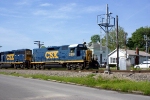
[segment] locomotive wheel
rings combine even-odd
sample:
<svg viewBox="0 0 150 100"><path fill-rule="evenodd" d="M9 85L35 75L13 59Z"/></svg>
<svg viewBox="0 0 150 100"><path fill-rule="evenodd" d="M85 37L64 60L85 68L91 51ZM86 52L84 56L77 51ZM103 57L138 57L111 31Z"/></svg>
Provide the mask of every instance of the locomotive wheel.
<svg viewBox="0 0 150 100"><path fill-rule="evenodd" d="M19 67L16 65L14 65L14 69L17 69Z"/></svg>
<svg viewBox="0 0 150 100"><path fill-rule="evenodd" d="M84 64L80 65L80 70L83 70L84 69L83 65Z"/></svg>
<svg viewBox="0 0 150 100"><path fill-rule="evenodd" d="M71 66L69 64L67 67L68 70L71 70Z"/></svg>
<svg viewBox="0 0 150 100"><path fill-rule="evenodd" d="M37 69L41 70L41 65L37 65L36 68L39 68Z"/></svg>
<svg viewBox="0 0 150 100"><path fill-rule="evenodd" d="M77 68L77 66L75 65L73 65L73 69L76 70Z"/></svg>
<svg viewBox="0 0 150 100"><path fill-rule="evenodd" d="M33 69L36 70L36 65L33 65Z"/></svg>
<svg viewBox="0 0 150 100"><path fill-rule="evenodd" d="M41 65L41 69L43 69L44 71L45 67L44 65L43 65Z"/></svg>
<svg viewBox="0 0 150 100"><path fill-rule="evenodd" d="M23 69L24 69L24 67L21 63L20 68Z"/></svg>
<svg viewBox="0 0 150 100"><path fill-rule="evenodd" d="M67 70L71 70L71 68L70 64L68 64L66 65L67 69Z"/></svg>

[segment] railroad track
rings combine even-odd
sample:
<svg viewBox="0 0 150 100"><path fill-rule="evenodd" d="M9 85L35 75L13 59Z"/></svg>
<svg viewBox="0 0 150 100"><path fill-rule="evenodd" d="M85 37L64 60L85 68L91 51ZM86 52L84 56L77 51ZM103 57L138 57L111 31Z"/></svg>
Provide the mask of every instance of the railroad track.
<svg viewBox="0 0 150 100"><path fill-rule="evenodd" d="M44 71L62 71L75 72L85 72L98 73L104 73L105 71L106 70L96 69L82 70L71 70L63 69L59 69L55 70L57 69L53 69L49 70L47 69L45 70L41 70ZM150 73L150 70L110 70L110 73ZM15 70L13 71L18 70L32 70L37 71L33 69L0 69L1 70Z"/></svg>

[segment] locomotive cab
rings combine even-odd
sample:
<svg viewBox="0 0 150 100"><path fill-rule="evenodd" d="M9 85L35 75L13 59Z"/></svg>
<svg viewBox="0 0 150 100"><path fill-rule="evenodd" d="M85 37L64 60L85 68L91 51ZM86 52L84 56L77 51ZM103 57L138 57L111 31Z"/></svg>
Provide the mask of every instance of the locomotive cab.
<svg viewBox="0 0 150 100"><path fill-rule="evenodd" d="M72 44L74 45L70 45L69 48L69 57L67 58L73 62L68 63L67 68L70 69L72 68L75 69L78 67L82 70L82 69L97 68L98 68L97 62L98 64L97 60L93 59L92 56L92 51L87 48L85 44Z"/></svg>

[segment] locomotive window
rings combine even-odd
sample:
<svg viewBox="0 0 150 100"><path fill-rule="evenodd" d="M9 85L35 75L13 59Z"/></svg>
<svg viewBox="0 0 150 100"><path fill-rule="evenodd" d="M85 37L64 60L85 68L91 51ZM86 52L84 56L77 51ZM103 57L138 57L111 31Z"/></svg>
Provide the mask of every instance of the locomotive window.
<svg viewBox="0 0 150 100"><path fill-rule="evenodd" d="M80 50L87 50L87 47L79 47Z"/></svg>
<svg viewBox="0 0 150 100"><path fill-rule="evenodd" d="M62 46L62 50L68 50L68 46Z"/></svg>
<svg viewBox="0 0 150 100"><path fill-rule="evenodd" d="M84 47L84 45L83 44L79 44L78 47Z"/></svg>
<svg viewBox="0 0 150 100"><path fill-rule="evenodd" d="M71 48L73 49L70 49L70 53L74 53L75 52L75 48Z"/></svg>
<svg viewBox="0 0 150 100"><path fill-rule="evenodd" d="M75 48L71 48L70 51L69 56L75 56Z"/></svg>
<svg viewBox="0 0 150 100"><path fill-rule="evenodd" d="M79 44L78 47L80 50L87 50L87 47L85 45L81 44Z"/></svg>

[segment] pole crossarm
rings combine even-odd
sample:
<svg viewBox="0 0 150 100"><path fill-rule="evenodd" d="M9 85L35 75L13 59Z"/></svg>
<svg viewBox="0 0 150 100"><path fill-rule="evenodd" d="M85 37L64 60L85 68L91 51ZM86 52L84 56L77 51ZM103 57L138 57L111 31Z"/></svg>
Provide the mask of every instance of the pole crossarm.
<svg viewBox="0 0 150 100"><path fill-rule="evenodd" d="M41 43L41 41L34 41L35 43L33 44L37 44L40 49L42 45L45 45L43 44L44 42Z"/></svg>

